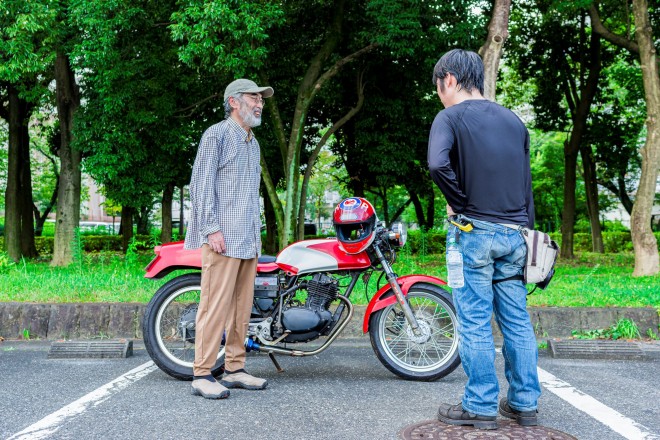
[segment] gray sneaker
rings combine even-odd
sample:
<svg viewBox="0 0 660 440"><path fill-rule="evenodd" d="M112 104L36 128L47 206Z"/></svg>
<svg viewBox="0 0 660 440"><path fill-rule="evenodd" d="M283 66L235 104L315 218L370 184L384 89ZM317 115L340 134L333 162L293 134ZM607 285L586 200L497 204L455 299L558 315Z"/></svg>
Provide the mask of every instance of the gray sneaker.
<svg viewBox="0 0 660 440"><path fill-rule="evenodd" d="M228 388L242 388L250 390L261 390L267 387L268 383L265 379L255 377L249 374L245 370L241 369L233 372L226 371L220 383Z"/></svg>
<svg viewBox="0 0 660 440"><path fill-rule="evenodd" d="M191 394L201 396L207 399L224 399L230 396L230 391L225 387L216 381L215 380L211 381L205 378L203 379L197 379L193 380L191 387Z"/></svg>

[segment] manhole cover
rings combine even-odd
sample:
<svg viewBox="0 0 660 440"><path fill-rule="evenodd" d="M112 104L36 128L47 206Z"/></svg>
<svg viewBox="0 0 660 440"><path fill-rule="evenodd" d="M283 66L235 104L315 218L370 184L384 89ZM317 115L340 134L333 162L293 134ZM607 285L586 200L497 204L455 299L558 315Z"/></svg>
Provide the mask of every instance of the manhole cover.
<svg viewBox="0 0 660 440"><path fill-rule="evenodd" d="M428 420L411 425L403 429L399 434L400 438L407 440L419 440L423 439L440 440L456 440L460 439L471 440L478 440L482 439L495 440L576 440L576 438L556 430L541 426L523 427L517 424L515 421L498 419L499 428L496 430L479 430L469 426L457 426L445 424L434 420Z"/></svg>

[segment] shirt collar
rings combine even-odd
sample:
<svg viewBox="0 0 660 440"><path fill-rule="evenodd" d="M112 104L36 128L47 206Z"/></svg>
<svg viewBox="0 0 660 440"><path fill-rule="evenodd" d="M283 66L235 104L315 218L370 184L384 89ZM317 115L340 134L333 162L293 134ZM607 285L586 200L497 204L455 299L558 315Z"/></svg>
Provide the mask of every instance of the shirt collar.
<svg viewBox="0 0 660 440"><path fill-rule="evenodd" d="M242 136L245 140L247 142L251 142L254 138L254 136L252 131L250 128L247 132L238 122L236 122L233 118L229 117L227 119L232 126L237 129L241 131L243 135Z"/></svg>

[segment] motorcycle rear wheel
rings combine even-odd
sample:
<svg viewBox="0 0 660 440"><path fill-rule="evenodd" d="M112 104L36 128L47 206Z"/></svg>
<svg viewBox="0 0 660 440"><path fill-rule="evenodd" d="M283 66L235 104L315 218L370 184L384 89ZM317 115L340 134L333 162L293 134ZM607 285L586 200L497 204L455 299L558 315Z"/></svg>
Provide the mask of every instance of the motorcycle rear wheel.
<svg viewBox="0 0 660 440"><path fill-rule="evenodd" d="M147 305L143 321L143 336L145 347L154 363L167 374L181 380L193 380L193 365L195 353L194 334L194 328L196 308L199 303L201 292L201 273L190 273L172 279L161 287ZM224 360L225 348L221 345L216 363L210 372L217 377L224 373Z"/></svg>
<svg viewBox="0 0 660 440"><path fill-rule="evenodd" d="M426 283L418 283L411 287L406 296L420 327L421 335L414 335L401 307L397 302L374 313L369 319L369 333L372 346L378 358L385 367L398 376L408 380L425 381L435 381L447 375L457 368L460 363L458 348L457 319L450 295L438 286Z"/></svg>

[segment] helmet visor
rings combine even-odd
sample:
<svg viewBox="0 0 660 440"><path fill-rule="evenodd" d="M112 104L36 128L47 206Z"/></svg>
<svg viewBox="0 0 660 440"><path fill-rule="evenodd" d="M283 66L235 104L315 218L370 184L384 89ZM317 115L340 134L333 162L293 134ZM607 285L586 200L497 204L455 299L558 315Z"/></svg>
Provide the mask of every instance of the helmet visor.
<svg viewBox="0 0 660 440"><path fill-rule="evenodd" d="M339 240L345 242L356 242L364 239L370 235L371 229L369 226L369 223L354 223L352 224L336 225L337 233Z"/></svg>

